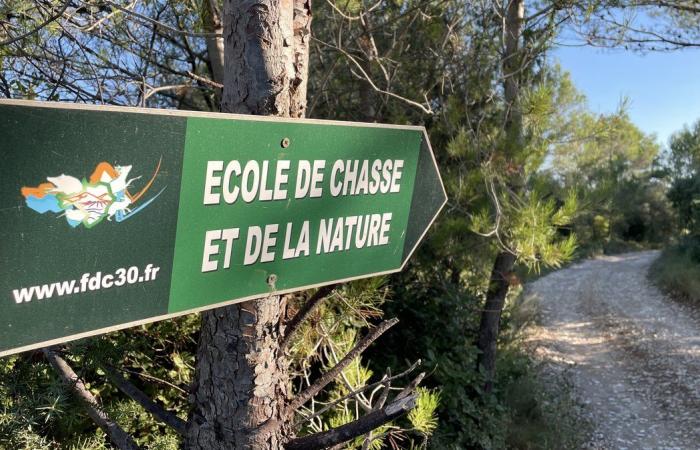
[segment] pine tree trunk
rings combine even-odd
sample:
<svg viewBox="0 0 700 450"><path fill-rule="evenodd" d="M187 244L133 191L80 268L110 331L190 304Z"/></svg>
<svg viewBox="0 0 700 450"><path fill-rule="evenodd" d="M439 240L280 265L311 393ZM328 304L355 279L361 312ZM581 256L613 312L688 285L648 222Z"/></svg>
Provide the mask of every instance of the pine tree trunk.
<svg viewBox="0 0 700 450"><path fill-rule="evenodd" d="M524 0L510 0L506 9L504 25L504 52L502 64L504 76L504 95L505 105L504 128L506 139L505 157L509 161L522 147L523 132L522 127L522 116L519 103L519 74L522 70L519 47L524 15ZM487 393L492 390L495 370L497 343L500 327L500 321L509 287L509 278L515 262L515 255L506 251L500 251L495 259L491 274L484 308L481 315L477 346L480 352L477 358L477 370L483 370L486 377L484 388ZM510 189L517 191L517 181Z"/></svg>
<svg viewBox="0 0 700 450"><path fill-rule="evenodd" d="M477 346L480 352L477 358L477 370L483 370L486 376L485 391L489 393L492 389L495 370L497 343L501 317L509 287L509 276L515 261L515 256L508 252L499 252L495 260L492 270L484 308L481 314Z"/></svg>
<svg viewBox="0 0 700 450"><path fill-rule="evenodd" d="M201 331L197 354L196 373L191 392L192 409L183 446L187 450L280 449L289 435L289 418L284 416L284 404L288 396L289 382L287 361L278 345L285 306L279 295L225 307L203 313ZM303 117L305 112L311 13L309 1L276 0L256 1L225 0L223 18L224 42L224 86L222 96L222 112L295 117Z"/></svg>
<svg viewBox="0 0 700 450"><path fill-rule="evenodd" d="M234 449L280 449L285 436L283 406L287 393L288 381L286 361L277 346L282 308L279 297L274 296L267 298L238 304L203 313L201 331L197 356L196 380L191 393L194 408L190 417L184 448L189 449L225 450Z"/></svg>
<svg viewBox="0 0 700 450"><path fill-rule="evenodd" d="M504 125L507 139L506 146L507 157L511 157L522 148L523 143L522 116L520 105L520 76L523 70L520 49L520 42L524 17L525 0L510 0L506 10L504 29L504 54L502 63L505 107L506 107Z"/></svg>

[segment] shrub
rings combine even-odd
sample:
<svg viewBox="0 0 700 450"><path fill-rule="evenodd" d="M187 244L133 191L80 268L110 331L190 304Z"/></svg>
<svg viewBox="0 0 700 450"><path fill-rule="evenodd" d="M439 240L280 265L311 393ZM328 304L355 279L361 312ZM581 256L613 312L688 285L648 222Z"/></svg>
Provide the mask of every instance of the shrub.
<svg viewBox="0 0 700 450"><path fill-rule="evenodd" d="M695 240L690 242L687 238L682 244L666 249L658 259L651 265L649 276L659 287L677 297L694 302L700 302L700 243Z"/></svg>

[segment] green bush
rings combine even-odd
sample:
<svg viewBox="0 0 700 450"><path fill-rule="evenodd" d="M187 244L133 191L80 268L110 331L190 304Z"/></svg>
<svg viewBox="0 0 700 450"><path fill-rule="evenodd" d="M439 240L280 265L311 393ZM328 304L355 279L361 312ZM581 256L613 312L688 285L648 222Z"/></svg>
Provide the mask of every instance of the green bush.
<svg viewBox="0 0 700 450"><path fill-rule="evenodd" d="M700 302L700 257L700 241L687 239L682 244L666 249L651 267L649 276L659 287L675 296L694 302Z"/></svg>
<svg viewBox="0 0 700 450"><path fill-rule="evenodd" d="M649 243L640 242L623 240L618 238L610 239L603 247L603 253L607 255L612 255L631 252L640 251L654 247L654 245Z"/></svg>
<svg viewBox="0 0 700 450"><path fill-rule="evenodd" d="M510 296L509 306L503 315L497 365L497 377L492 394L483 393L484 377L475 370L477 351L474 345L482 302L472 291L438 278L445 272L435 263L430 271L414 263L411 269L393 277L394 296L385 306L388 316L400 318L401 324L382 337L382 345L375 348L369 358L378 372L387 366L396 367L408 364L419 358L423 359L423 369L428 375L423 384L427 387L439 390L438 425L429 443L431 449L550 449L579 448L587 428L579 421L576 407L570 398L570 391L565 383L557 381L557 390L552 392L539 377L539 372L523 349L520 330L530 322L534 310L528 311L514 301L520 292L515 288Z"/></svg>
<svg viewBox="0 0 700 450"><path fill-rule="evenodd" d="M542 375L529 357L519 345L511 345L502 349L499 364L500 400L508 413L505 432L505 448L528 450L552 450L582 448L588 436L590 428L589 424L581 420L581 405L574 401L571 393L572 387L568 379L563 376Z"/></svg>
<svg viewBox="0 0 700 450"><path fill-rule="evenodd" d="M199 315L192 315L133 328L71 343L66 358L91 392L98 398L110 417L134 437L137 443L147 450L176 450L179 440L174 431L158 422L139 405L119 393L113 385L107 381L102 365L112 365L125 372L121 373L157 402L184 418L187 413L187 399L185 390L191 380ZM105 435L86 414L82 405L65 388L53 370L39 352L28 352L0 359L0 449L23 449L42 450L46 449L95 450L112 448Z"/></svg>

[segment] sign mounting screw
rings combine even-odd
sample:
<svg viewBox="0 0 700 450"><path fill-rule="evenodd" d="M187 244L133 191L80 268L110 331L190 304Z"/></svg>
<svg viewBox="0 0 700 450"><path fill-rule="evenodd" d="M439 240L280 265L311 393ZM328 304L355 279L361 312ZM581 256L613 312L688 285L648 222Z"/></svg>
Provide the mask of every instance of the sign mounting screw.
<svg viewBox="0 0 700 450"><path fill-rule="evenodd" d="M290 139L286 137L281 141L281 146L282 148L286 148L289 147L290 143Z"/></svg>

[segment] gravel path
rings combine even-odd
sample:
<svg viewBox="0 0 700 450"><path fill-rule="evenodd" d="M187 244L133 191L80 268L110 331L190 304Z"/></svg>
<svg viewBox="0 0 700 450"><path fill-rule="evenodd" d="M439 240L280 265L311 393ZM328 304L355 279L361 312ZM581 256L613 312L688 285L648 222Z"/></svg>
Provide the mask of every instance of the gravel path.
<svg viewBox="0 0 700 450"><path fill-rule="evenodd" d="M584 412L595 426L595 432L589 447L608 449L700 449L700 310L670 300L647 281L646 276L649 266L659 253L651 251L603 257L583 262L545 276L526 286L526 299L535 297L539 303L539 323L530 330L528 338L537 358L543 362L546 370L567 374L570 378L575 396L585 405Z"/></svg>

